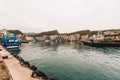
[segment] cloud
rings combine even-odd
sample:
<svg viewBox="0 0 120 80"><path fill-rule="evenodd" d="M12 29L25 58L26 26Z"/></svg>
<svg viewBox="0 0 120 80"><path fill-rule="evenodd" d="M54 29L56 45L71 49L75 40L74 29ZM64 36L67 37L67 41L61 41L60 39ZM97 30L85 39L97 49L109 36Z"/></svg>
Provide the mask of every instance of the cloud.
<svg viewBox="0 0 120 80"><path fill-rule="evenodd" d="M33 31L39 32L47 30L50 30L57 29L61 32L72 32L77 30L88 29L93 29L91 30L100 29L119 28L120 24L119 22L120 20L120 1L118 0L0 0L0 26L7 26L3 28L15 29L19 29L25 32L35 32Z"/></svg>

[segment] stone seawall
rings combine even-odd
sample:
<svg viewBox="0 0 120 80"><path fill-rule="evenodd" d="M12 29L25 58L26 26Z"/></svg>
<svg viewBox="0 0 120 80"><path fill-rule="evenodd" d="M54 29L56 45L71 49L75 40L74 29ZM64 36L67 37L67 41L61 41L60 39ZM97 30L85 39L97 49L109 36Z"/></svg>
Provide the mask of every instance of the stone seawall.
<svg viewBox="0 0 120 80"><path fill-rule="evenodd" d="M26 67L22 67L20 64L19 60L17 60L14 56L10 54L11 53L7 51L4 47L0 45L0 51L1 49L0 54L1 55L8 55L8 58L4 59L0 58L1 60L0 59L1 63L3 60L4 65L7 67L6 70L7 68L6 73L4 70L3 73L0 74L0 80L44 80L42 79L39 78L39 79L31 77L32 71L31 69L30 71L30 69ZM3 79L1 78L5 76L7 77L11 77L8 79ZM1 70L0 70L1 72L3 71Z"/></svg>

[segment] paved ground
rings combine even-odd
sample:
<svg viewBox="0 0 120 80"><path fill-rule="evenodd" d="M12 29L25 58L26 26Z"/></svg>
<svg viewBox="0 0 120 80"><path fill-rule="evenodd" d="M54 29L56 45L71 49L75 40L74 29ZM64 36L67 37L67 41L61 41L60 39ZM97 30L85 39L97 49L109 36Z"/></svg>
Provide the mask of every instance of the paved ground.
<svg viewBox="0 0 120 80"><path fill-rule="evenodd" d="M0 49L2 49L2 51L0 51L1 54L5 54L9 55L8 59L4 59L4 61L6 65L7 66L10 73L13 79L14 80L39 80L31 77L32 71L30 69L23 67L19 64L19 61L15 58L7 51L0 45ZM43 79L38 79L41 80Z"/></svg>

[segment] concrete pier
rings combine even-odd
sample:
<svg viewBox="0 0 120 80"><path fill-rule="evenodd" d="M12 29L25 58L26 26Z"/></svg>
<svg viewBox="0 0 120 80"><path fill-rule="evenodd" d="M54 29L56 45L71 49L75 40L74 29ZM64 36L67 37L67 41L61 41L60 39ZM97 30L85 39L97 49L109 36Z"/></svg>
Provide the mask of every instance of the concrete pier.
<svg viewBox="0 0 120 80"><path fill-rule="evenodd" d="M0 49L2 49L0 52L0 54L7 54L8 56L8 58L7 59L3 59L4 62L7 67L10 74L12 78L10 80L43 80L41 79L32 78L31 76L32 72L29 68L22 67L17 59L12 56L9 52L0 45ZM4 79L4 80L8 80L10 79ZM0 80L1 80L1 79L0 78ZM2 80L3 80L3 79L2 79Z"/></svg>

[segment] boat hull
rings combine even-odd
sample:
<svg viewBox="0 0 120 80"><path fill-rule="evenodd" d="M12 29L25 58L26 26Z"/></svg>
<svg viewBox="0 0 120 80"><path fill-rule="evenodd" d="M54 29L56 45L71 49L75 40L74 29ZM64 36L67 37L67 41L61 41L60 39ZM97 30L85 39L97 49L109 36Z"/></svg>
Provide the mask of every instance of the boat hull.
<svg viewBox="0 0 120 80"><path fill-rule="evenodd" d="M99 47L120 47L120 42L92 42L86 41L82 41L83 44L88 46Z"/></svg>
<svg viewBox="0 0 120 80"><path fill-rule="evenodd" d="M4 44L5 47L10 49L11 48L19 48L20 47L20 43L13 43L9 44Z"/></svg>

